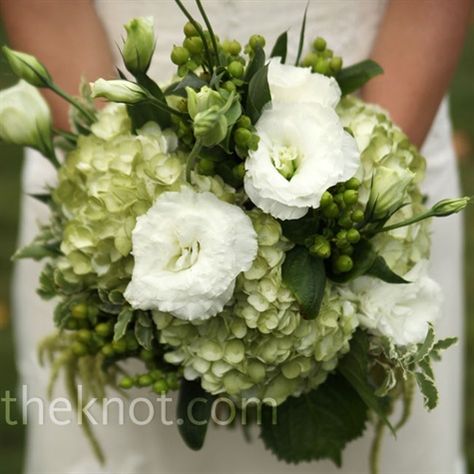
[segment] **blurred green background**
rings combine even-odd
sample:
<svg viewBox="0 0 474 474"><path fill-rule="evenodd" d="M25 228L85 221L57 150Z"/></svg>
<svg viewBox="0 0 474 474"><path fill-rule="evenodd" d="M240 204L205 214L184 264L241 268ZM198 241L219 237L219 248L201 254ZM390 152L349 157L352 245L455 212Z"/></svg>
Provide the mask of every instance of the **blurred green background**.
<svg viewBox="0 0 474 474"><path fill-rule="evenodd" d="M20 178L22 159L21 149L0 143L0 337L0 397L4 396L6 389L14 393L16 381L13 338L10 317L10 283L12 267L10 256L14 253L19 214ZM451 88L451 103L454 128L454 141L458 153L460 170L465 194L474 195L474 25L471 21L471 26L459 67ZM466 214L466 279L467 310L466 314L468 346L466 356L466 415L465 419L466 449L469 467L469 473L474 474L474 281L474 206L470 206ZM0 474L15 474L21 472L22 461L24 450L24 430L22 426L6 426L3 409L0 414ZM2 59L0 63L0 89L15 82ZM0 26L0 45L6 41Z"/></svg>

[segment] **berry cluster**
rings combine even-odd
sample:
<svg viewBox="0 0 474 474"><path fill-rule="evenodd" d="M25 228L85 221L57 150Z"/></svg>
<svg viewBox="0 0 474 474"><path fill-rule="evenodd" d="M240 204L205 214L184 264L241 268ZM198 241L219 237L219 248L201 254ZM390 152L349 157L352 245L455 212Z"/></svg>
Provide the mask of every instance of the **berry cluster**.
<svg viewBox="0 0 474 474"><path fill-rule="evenodd" d="M358 190L361 182L356 178L351 178L347 182L338 184L324 193L321 199L319 212L323 231L312 238L310 243L310 252L317 257L324 259L330 259L331 267L334 273L345 273L350 271L354 265L351 256L354 251L354 247L360 240L361 236L359 230L360 225L364 218L364 213L358 203Z"/></svg>
<svg viewBox="0 0 474 474"><path fill-rule="evenodd" d="M342 69L342 58L339 56L334 56L332 50L327 47L326 40L318 36L312 43L312 50L302 59L301 65L305 67L311 67L314 72L326 75L327 76L334 76Z"/></svg>

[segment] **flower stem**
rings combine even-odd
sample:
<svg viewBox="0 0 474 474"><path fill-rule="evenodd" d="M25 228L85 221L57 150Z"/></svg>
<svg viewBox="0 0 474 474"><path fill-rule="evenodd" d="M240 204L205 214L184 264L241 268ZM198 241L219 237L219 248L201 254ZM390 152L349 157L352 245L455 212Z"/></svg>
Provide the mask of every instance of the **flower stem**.
<svg viewBox="0 0 474 474"><path fill-rule="evenodd" d="M191 172L194 168L195 167L196 159L201 149L202 145L200 140L198 139L195 143L189 155L188 156L186 164L186 178L187 182L191 184Z"/></svg>
<svg viewBox="0 0 474 474"><path fill-rule="evenodd" d="M393 230L413 224L425 219L429 218L434 216L433 215L431 208L430 210L412 217L408 219L395 224L390 225L382 228L377 233L385 232Z"/></svg>
<svg viewBox="0 0 474 474"><path fill-rule="evenodd" d="M74 107L91 123L95 122L96 118L94 114L85 109L80 102L57 86L57 85L52 82L50 82L47 87L69 103Z"/></svg>
<svg viewBox="0 0 474 474"><path fill-rule="evenodd" d="M375 436L371 447L370 456L370 474L380 474L380 453L383 437L385 425L383 419L378 419L375 429Z"/></svg>
<svg viewBox="0 0 474 474"><path fill-rule="evenodd" d="M195 0L199 10L201 14L208 29L211 39L212 45L214 50L216 62L216 66L220 66L220 63L218 51L217 44L214 32L211 24L204 9L200 0Z"/></svg>

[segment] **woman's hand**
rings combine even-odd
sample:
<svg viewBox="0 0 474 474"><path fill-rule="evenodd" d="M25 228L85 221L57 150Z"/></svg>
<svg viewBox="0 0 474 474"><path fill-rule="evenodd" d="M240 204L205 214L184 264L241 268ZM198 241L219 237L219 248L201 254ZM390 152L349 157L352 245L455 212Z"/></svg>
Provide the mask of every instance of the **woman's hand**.
<svg viewBox="0 0 474 474"><path fill-rule="evenodd" d="M33 54L47 67L54 79L63 89L76 96L81 78L92 81L100 77L111 77L115 74L113 58L106 34L94 8L92 0L80 0L68 1L62 0L0 0L0 12L11 46L15 49ZM44 92L52 109L56 126L65 129L69 129L68 116L68 105L61 99L49 91Z"/></svg>
<svg viewBox="0 0 474 474"><path fill-rule="evenodd" d="M471 0L391 0L381 24L371 57L383 67L385 73L369 82L362 91L363 98L370 102L377 103L389 111L393 119L409 136L414 143L421 147L430 128L438 108L451 80L464 40L470 16Z"/></svg>

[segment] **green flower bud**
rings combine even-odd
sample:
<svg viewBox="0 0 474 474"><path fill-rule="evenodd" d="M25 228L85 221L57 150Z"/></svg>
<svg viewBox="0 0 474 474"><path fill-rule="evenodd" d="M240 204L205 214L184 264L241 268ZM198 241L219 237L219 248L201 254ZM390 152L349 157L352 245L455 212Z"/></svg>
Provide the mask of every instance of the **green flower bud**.
<svg viewBox="0 0 474 474"><path fill-rule="evenodd" d="M71 349L73 353L73 354L80 357L86 355L88 352L87 346L79 341L72 342Z"/></svg>
<svg viewBox="0 0 474 474"><path fill-rule="evenodd" d="M10 67L15 75L21 79L36 87L45 87L47 84L52 82L52 78L47 70L34 56L24 53L15 51L5 46L2 49L5 57L8 62Z"/></svg>
<svg viewBox="0 0 474 474"><path fill-rule="evenodd" d="M38 150L46 156L49 156L53 148L52 137L52 120L50 111L46 102L36 88L24 81L21 81L13 87L0 91L0 140L10 143L22 146L29 146Z"/></svg>
<svg viewBox="0 0 474 474"><path fill-rule="evenodd" d="M315 237L313 245L310 248L310 252L314 255L320 258L326 259L326 258L330 257L331 253L331 247L328 241L325 237L319 235Z"/></svg>
<svg viewBox="0 0 474 474"><path fill-rule="evenodd" d="M87 318L88 314L88 308L86 304L84 303L79 303L71 306L71 314L74 318L79 319L83 319Z"/></svg>
<svg viewBox="0 0 474 474"><path fill-rule="evenodd" d="M347 255L339 255L335 260L334 264L336 272L345 273L349 272L353 267L353 261L351 257Z"/></svg>
<svg viewBox="0 0 474 474"><path fill-rule="evenodd" d="M462 198L445 199L440 201L433 206L431 210L433 216L441 217L442 216L448 216L452 214L457 213L461 211L470 203L471 199L470 197L460 197Z"/></svg>
<svg viewBox="0 0 474 474"><path fill-rule="evenodd" d="M183 43L184 48L188 50L191 54L198 54L202 52L203 48L203 43L202 39L198 36L193 36L195 37L190 37L185 39Z"/></svg>
<svg viewBox="0 0 474 474"><path fill-rule="evenodd" d="M172 51L171 54L171 61L175 64L179 66L184 65L188 60L190 55L188 50L186 48L178 46L175 46Z"/></svg>
<svg viewBox="0 0 474 474"><path fill-rule="evenodd" d="M252 135L247 145L248 149L254 151L256 151L258 148L260 137L256 134L252 134Z"/></svg>
<svg viewBox="0 0 474 474"><path fill-rule="evenodd" d="M215 174L215 168L214 163L212 160L208 159L200 159L198 163L198 169L199 173L203 175L210 176Z"/></svg>
<svg viewBox="0 0 474 474"><path fill-rule="evenodd" d="M226 41L223 43L223 47L224 51L232 55L236 56L240 53L242 48L240 43L235 40L231 40L233 41Z"/></svg>
<svg viewBox="0 0 474 474"><path fill-rule="evenodd" d="M361 223L364 219L364 213L362 210L358 209L357 209L352 212L351 217L352 221L356 223Z"/></svg>
<svg viewBox="0 0 474 474"><path fill-rule="evenodd" d="M139 85L126 80L105 80L101 78L91 84L91 93L93 98L102 97L112 102L117 102L129 104L135 104L144 101L147 97L146 91Z"/></svg>
<svg viewBox="0 0 474 474"><path fill-rule="evenodd" d="M358 199L358 191L356 190L348 189L344 191L343 196L344 202L349 206L354 204L357 203Z"/></svg>
<svg viewBox="0 0 474 474"><path fill-rule="evenodd" d="M198 36L198 32L195 27L191 22L188 22L184 25L183 30L184 34L188 37L193 37Z"/></svg>
<svg viewBox="0 0 474 474"><path fill-rule="evenodd" d="M353 228L352 228L347 231L346 237L349 243L353 244L359 242L360 238L360 234L358 230Z"/></svg>
<svg viewBox="0 0 474 474"><path fill-rule="evenodd" d="M242 77L244 72L244 68L242 64L238 61L234 61L229 64L228 68L227 68L230 75L235 78L240 78Z"/></svg>
<svg viewBox="0 0 474 474"><path fill-rule="evenodd" d="M124 376L119 382L119 387L125 389L129 389L133 387L134 385L134 379L128 376Z"/></svg>
<svg viewBox="0 0 474 474"><path fill-rule="evenodd" d="M355 177L353 177L346 181L345 184L346 189L353 190L358 190L361 184L359 179Z"/></svg>
<svg viewBox="0 0 474 474"><path fill-rule="evenodd" d="M317 51L323 51L327 48L326 47L327 44L325 39L321 37L317 37L313 42L313 48Z"/></svg>
<svg viewBox="0 0 474 474"><path fill-rule="evenodd" d="M265 46L266 42L264 37L260 35L256 34L255 34L250 37L249 42L250 47L254 49L258 47L264 48L263 47Z"/></svg>
<svg viewBox="0 0 474 474"><path fill-rule="evenodd" d="M325 75L328 74L329 70L329 65L325 58L319 58L316 63L317 64L313 67L314 72Z"/></svg>
<svg viewBox="0 0 474 474"><path fill-rule="evenodd" d="M90 330L86 329L82 329L78 331L77 336L78 340L79 340L82 342L87 343L91 341L92 339L92 333Z"/></svg>
<svg viewBox="0 0 474 474"><path fill-rule="evenodd" d="M318 59L318 55L316 53L312 52L310 52L303 58L302 63L301 63L303 67L310 67L314 68L316 64Z"/></svg>
<svg viewBox="0 0 474 474"><path fill-rule="evenodd" d="M345 230L340 230L336 235L336 245L338 248L342 248L348 245L347 236L347 231Z"/></svg>
<svg viewBox="0 0 474 474"><path fill-rule="evenodd" d="M124 25L127 35L122 51L123 60L127 69L133 74L142 73L146 73L150 65L155 48L154 22L153 17L142 17L133 19Z"/></svg>
<svg viewBox="0 0 474 474"><path fill-rule="evenodd" d="M320 207L324 208L328 206L333 203L333 198L332 194L327 191L325 191L321 197L320 203Z"/></svg>
<svg viewBox="0 0 474 474"><path fill-rule="evenodd" d="M111 335L113 331L113 325L110 323L100 323L95 326L95 332L100 336L105 337Z"/></svg>
<svg viewBox="0 0 474 474"><path fill-rule="evenodd" d="M245 167L244 163L239 163L239 164L233 167L232 172L234 177L238 180L243 180L243 179L245 175Z"/></svg>
<svg viewBox="0 0 474 474"><path fill-rule="evenodd" d="M156 381L153 385L153 390L155 393L162 394L167 392L168 390L168 386L167 382L164 379Z"/></svg>
<svg viewBox="0 0 474 474"><path fill-rule="evenodd" d="M345 229L349 229L351 228L353 224L350 215L346 214L343 214L338 220L338 225L343 228Z"/></svg>
<svg viewBox="0 0 474 474"><path fill-rule="evenodd" d="M236 90L236 85L231 81L226 81L222 86L226 91L231 92L235 92Z"/></svg>
<svg viewBox="0 0 474 474"><path fill-rule="evenodd" d="M322 52L322 56L325 58L329 59L329 58L333 57L333 51L329 48ZM328 64L329 66L329 61Z"/></svg>
<svg viewBox="0 0 474 474"><path fill-rule="evenodd" d="M246 115L241 115L237 122L237 126L241 128L251 129L252 125L251 119Z"/></svg>
<svg viewBox="0 0 474 474"><path fill-rule="evenodd" d="M127 348L127 343L124 339L120 339L120 340L112 342L112 346L115 352L118 353L124 353L127 351L128 347Z"/></svg>
<svg viewBox="0 0 474 474"><path fill-rule="evenodd" d="M112 344L105 344L101 349L102 354L107 357L109 357L113 356L115 351L114 350Z"/></svg>

